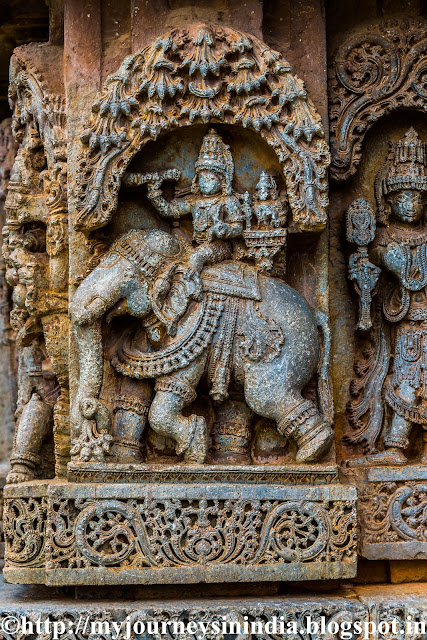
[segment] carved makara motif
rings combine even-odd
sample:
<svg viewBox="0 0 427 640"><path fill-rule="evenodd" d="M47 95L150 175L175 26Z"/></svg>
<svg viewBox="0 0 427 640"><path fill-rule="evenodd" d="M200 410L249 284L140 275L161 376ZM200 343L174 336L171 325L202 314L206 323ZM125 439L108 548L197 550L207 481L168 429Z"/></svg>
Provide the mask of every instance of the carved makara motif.
<svg viewBox="0 0 427 640"><path fill-rule="evenodd" d="M332 159L331 173L337 180L343 180L355 173L361 157L362 142L368 129L383 116L397 109L405 108L425 110L427 103L425 57L427 43L425 22L412 20L392 20L365 28L345 40L337 52L330 68L329 89L330 120Z"/></svg>
<svg viewBox="0 0 427 640"><path fill-rule="evenodd" d="M378 207L377 220L380 226L376 229L372 210L366 201L358 200L348 210L348 239L358 245L358 252L350 257L350 276L355 282L361 301L358 329L366 333L366 341L363 357L355 366L357 377L351 383L352 398L348 406L348 415L353 431L344 437L348 444L361 444L368 455L363 458L348 459L349 465L382 464L402 464L407 461L403 451L409 446L409 437L413 424L420 424L424 430L427 423L425 364L427 349L426 323L427 319L427 236L425 224L427 178L426 144L419 140L416 131L410 128L402 140L392 143L390 155L377 176L375 186ZM377 296L374 309L374 320L371 325L371 295ZM419 460L424 464L427 460L425 451ZM379 442L385 450L377 452ZM385 412L383 396L387 407Z"/></svg>

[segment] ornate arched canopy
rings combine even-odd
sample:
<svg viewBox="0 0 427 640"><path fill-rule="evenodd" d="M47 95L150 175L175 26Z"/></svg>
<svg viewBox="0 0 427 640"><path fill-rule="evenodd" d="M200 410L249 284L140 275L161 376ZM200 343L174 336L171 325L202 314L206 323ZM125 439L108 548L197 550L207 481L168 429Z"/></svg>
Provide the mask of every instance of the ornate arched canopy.
<svg viewBox="0 0 427 640"><path fill-rule="evenodd" d="M329 153L325 140L320 117L305 90L303 83L279 54L254 37L228 28L198 24L170 31L138 53L125 59L118 72L107 79L100 98L94 103L92 119L83 134L78 179L76 228L86 233L108 224L116 209L121 179L132 158L151 140L176 128L198 123L221 123L240 126L256 131L275 151L283 168L289 200L295 222L301 230L321 230L326 224Z"/></svg>

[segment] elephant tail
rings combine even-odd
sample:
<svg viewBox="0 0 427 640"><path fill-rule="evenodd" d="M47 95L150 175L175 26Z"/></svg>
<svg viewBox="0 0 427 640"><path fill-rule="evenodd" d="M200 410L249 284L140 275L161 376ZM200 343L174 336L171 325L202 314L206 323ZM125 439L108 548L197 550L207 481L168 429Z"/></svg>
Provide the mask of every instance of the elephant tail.
<svg viewBox="0 0 427 640"><path fill-rule="evenodd" d="M320 407L321 411L327 420L332 424L334 411L333 404L333 398L330 367L331 362L331 330L328 317L324 312L316 309L315 314L318 327L322 333L321 348L321 356L319 360L318 371L318 394Z"/></svg>

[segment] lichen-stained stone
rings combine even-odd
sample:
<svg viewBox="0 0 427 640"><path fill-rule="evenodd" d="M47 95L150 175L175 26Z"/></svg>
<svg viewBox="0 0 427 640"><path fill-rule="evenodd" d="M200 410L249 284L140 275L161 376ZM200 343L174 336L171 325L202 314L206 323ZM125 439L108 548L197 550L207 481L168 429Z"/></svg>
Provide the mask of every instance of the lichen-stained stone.
<svg viewBox="0 0 427 640"><path fill-rule="evenodd" d="M380 588L368 586L355 588L355 594L360 602L368 608L368 619L372 622L372 626L370 638L374 640L396 640L401 637L407 640L417 639L422 640L425 636L427 629L427 583L394 586L382 584Z"/></svg>
<svg viewBox="0 0 427 640"><path fill-rule="evenodd" d="M334 484L307 487L303 485L240 485L221 483L203 485L170 483L128 484L91 484L35 481L7 487L5 495L5 525L6 557L4 573L6 581L22 583L43 583L51 585L182 583L189 582L295 580L333 579L354 576L356 569L356 538L355 489L351 487Z"/></svg>
<svg viewBox="0 0 427 640"><path fill-rule="evenodd" d="M325 116L326 92L319 112L290 64L261 40L261 4L251 1L252 13L228 24L225 17L237 14L232 0L220 20L204 21L220 13L215 2L204 17L194 10L190 21L179 22L182 6L160 7L159 15L168 14L162 34L158 15L143 14L147 25L138 35L127 33L126 2L106 13L104 5L76 1L65 6L63 47L52 43L19 48L12 61L10 96L18 151L8 195L5 262L13 297L12 315L20 356L20 394L5 513L6 579L14 582L70 585L327 580L353 577L356 569L356 496L354 488L340 484L335 463L328 278L328 170L330 157L320 112ZM320 6L311 1L310 15L320 17ZM133 12L132 29L143 23ZM298 30L305 12L298 9Z"/></svg>
<svg viewBox="0 0 427 640"><path fill-rule="evenodd" d="M385 585L335 589L326 595L319 595L260 597L180 598L178 602L161 597L154 600L149 597L134 596L130 599L123 594L110 593L99 602L97 594L103 594L100 590L92 592L92 596L80 600L73 597L63 589L59 590L38 586L36 591L27 587L4 584L0 586L0 626L4 624L10 629L17 624L26 629L26 634L37 640L54 638L66 626L67 637L71 640L88 635L101 635L108 640L116 638L151 638L158 640L165 637L175 640L185 635L203 640L216 640L220 637L226 640L262 640L294 638L316 640L331 640L340 637L368 637L373 640L421 640L425 635L423 629L427 622L426 583L397 586Z"/></svg>
<svg viewBox="0 0 427 640"><path fill-rule="evenodd" d="M408 559L427 559L427 547L425 535L427 498L427 468L423 465L408 465L400 467L376 467L346 470L345 475L347 480L358 487L359 542L361 555L370 560L385 559L403 560Z"/></svg>

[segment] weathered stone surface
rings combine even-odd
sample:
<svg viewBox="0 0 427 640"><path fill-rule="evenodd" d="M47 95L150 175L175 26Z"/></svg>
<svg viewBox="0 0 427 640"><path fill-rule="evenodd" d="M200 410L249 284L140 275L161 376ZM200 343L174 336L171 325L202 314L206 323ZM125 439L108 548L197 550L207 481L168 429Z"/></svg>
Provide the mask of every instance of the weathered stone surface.
<svg viewBox="0 0 427 640"><path fill-rule="evenodd" d="M317 580L351 579L355 570L355 489L359 496L359 550L364 566L358 580L423 579L423 566L400 564L425 558L425 483L427 404L427 302L425 58L425 13L419 0L347 3L310 1L248 0L243 11L235 0L135 2L50 1L50 42L19 47L12 58L9 94L13 115L0 131L1 208L10 171L3 245L6 287L0 281L0 410L5 407L4 433L0 435L0 457L10 449L16 379L18 398L6 513L8 580L53 584L161 584L256 580L295 581L306 590ZM15 335L19 364L12 366ZM328 194L328 170L331 162L332 188Z"/></svg>
<svg viewBox="0 0 427 640"><path fill-rule="evenodd" d="M280 597L268 598L238 598L182 599L178 602L162 599L154 601L137 598L132 602L126 601L120 597L104 599L102 603L94 601L80 602L64 596L63 592L52 594L52 587L47 593L41 586L36 593L27 591L25 587L2 585L0 592L0 625L6 616L12 617L25 615L29 622L34 622L40 617L43 631L46 620L66 622L68 635L72 640L81 636L82 632L102 632L102 636L108 639L113 637L113 621L121 626L122 634L129 632L129 638L148 637L159 639L165 636L172 639L183 637L183 623L188 637L196 637L201 640L215 640L219 637L229 640L236 638L250 638L254 640L280 639L290 637L330 640L335 636L333 630L343 623L351 626L357 619L362 623L368 622L368 607L357 600L352 592L349 598L336 593L329 596ZM305 631L308 615L314 624L318 624L318 632L313 625L310 631ZM52 627L43 637L51 638L54 632ZM32 633L30 638L41 638L43 633ZM322 619L327 632L321 631ZM99 622L106 622L108 626L97 626ZM169 625L162 630L161 623ZM327 630L330 623L332 632ZM400 636L405 640L408 636Z"/></svg>
<svg viewBox="0 0 427 640"><path fill-rule="evenodd" d="M423 465L401 467L372 467L365 470L360 469L346 472L346 479L358 487L359 536L360 552L363 557L374 560L379 559L394 559L398 560L414 558L418 559L427 558L427 548L425 540L425 532L426 520L425 515L427 482L427 468Z"/></svg>
<svg viewBox="0 0 427 640"><path fill-rule="evenodd" d="M196 622L197 630L191 624L187 632L202 640L217 640L225 622L223 639L230 640L239 637L255 640L283 639L293 637L314 640L331 640L337 637L339 627L348 632L357 623L362 624L362 632L374 640L390 639L417 640L423 637L422 627L417 624L427 622L426 584L396 586L382 585L380 593L378 587L356 587L352 589L333 591L327 595L280 596L265 598L238 598L182 599L178 602L160 598L154 601L137 597L131 602L124 595L110 596L100 602L95 599L80 601L54 589L38 586L37 591L20 586L2 585L0 589L0 626L5 618L25 616L27 625L34 624L33 633L28 633L31 638L52 638L55 630L62 628L51 624L65 622L68 636L73 640L81 636L82 632L98 632L108 639L115 637L113 622L121 626L121 632L131 638L148 636L161 639L162 633L173 639L181 637L183 629L174 624ZM41 632L35 629L37 619L41 621ZM50 630L45 631L46 620L51 620ZM219 633L214 623L221 625ZM162 630L161 623L169 625ZM392 632L392 623L397 633Z"/></svg>
<svg viewBox="0 0 427 640"><path fill-rule="evenodd" d="M132 464L73 462L69 464L68 479L75 482L114 482L124 483L129 482L180 483L215 482L219 483L297 485L318 485L338 483L339 479L338 469L337 465L291 465L285 466L273 465L269 466L265 465L236 466L232 465L193 465L189 467L181 463L173 465L157 464L144 465Z"/></svg>
<svg viewBox="0 0 427 640"><path fill-rule="evenodd" d="M314 486L240 485L222 483L201 485L191 484L90 484L34 481L6 487L4 512L6 548L4 576L10 582L44 582L51 585L170 583L267 580L311 580L354 576L356 569L356 521L354 488L335 484Z"/></svg>

